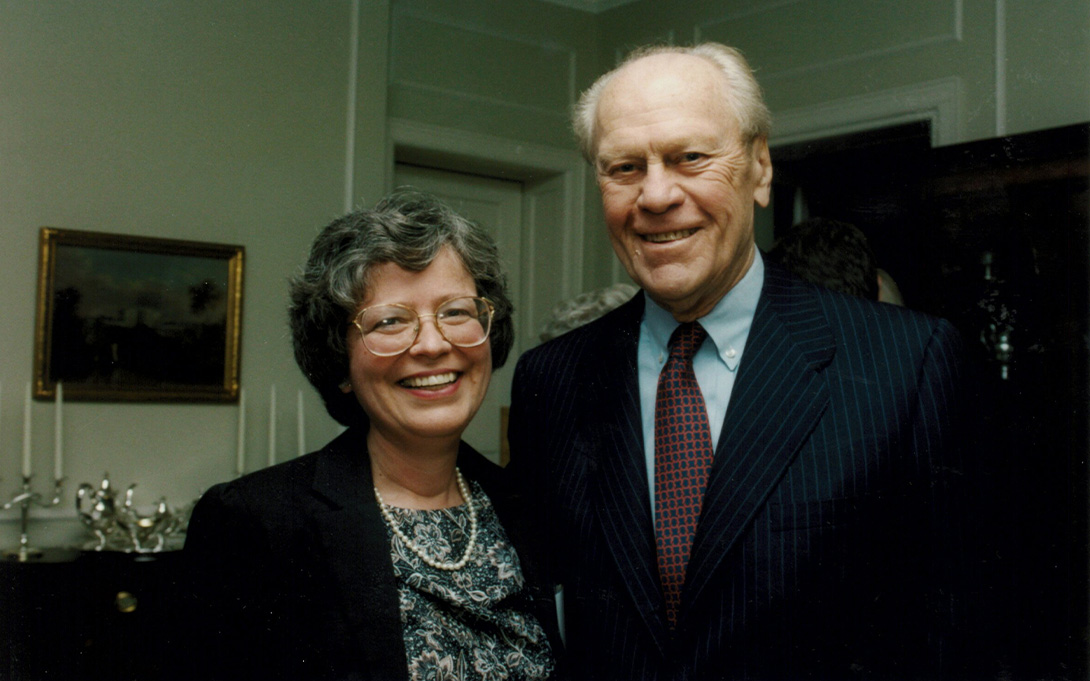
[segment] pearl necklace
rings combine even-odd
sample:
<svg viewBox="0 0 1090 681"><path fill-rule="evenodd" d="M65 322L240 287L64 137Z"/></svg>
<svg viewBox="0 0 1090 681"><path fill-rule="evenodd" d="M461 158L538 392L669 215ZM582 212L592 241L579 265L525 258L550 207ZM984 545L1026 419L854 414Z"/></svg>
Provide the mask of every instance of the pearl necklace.
<svg viewBox="0 0 1090 681"><path fill-rule="evenodd" d="M468 508L470 520L470 537L464 553L460 559L454 562L444 562L432 557L407 536L399 527L390 511L390 507L384 501L376 485L374 492L382 516L398 538L426 564L436 569L450 571L459 570L466 565L475 547L478 534L478 523L477 510L466 482L457 466L455 471L458 488Z"/></svg>

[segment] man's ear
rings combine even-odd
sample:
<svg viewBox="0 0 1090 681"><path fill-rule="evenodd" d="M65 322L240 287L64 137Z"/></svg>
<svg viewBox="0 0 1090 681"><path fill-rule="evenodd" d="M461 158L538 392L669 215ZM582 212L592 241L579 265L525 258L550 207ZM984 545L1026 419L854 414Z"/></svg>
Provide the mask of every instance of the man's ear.
<svg viewBox="0 0 1090 681"><path fill-rule="evenodd" d="M352 392L352 387L350 382L347 378L338 385L340 389L343 393L347 394Z"/></svg>
<svg viewBox="0 0 1090 681"><path fill-rule="evenodd" d="M755 175L754 194L754 201L762 207L768 207L770 200L772 177L772 166L767 139L759 136L753 143L751 150L751 157L752 161L751 170Z"/></svg>

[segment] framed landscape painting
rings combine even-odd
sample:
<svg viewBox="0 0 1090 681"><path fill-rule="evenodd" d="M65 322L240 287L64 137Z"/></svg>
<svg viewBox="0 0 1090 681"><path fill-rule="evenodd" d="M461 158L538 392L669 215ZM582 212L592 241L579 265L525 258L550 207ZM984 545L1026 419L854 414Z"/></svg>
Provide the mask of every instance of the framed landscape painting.
<svg viewBox="0 0 1090 681"><path fill-rule="evenodd" d="M38 291L34 357L35 397L53 398L57 382L63 382L65 399L108 401L237 401L244 249L238 246L50 228L40 230Z"/></svg>

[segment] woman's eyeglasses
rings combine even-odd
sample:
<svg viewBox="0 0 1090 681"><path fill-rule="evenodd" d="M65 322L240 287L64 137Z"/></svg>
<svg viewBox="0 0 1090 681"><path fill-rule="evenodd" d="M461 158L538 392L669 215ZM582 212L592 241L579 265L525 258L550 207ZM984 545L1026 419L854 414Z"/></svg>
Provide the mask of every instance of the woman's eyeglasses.
<svg viewBox="0 0 1090 681"><path fill-rule="evenodd" d="M353 323L360 331L365 347L373 354L379 356L394 356L407 350L415 343L420 331L422 317L433 317L440 335L453 345L460 347L474 347L484 343L489 336L494 309L493 305L488 299L477 297L458 297L443 302L434 313L420 314L410 308L396 304L367 307L359 312Z"/></svg>

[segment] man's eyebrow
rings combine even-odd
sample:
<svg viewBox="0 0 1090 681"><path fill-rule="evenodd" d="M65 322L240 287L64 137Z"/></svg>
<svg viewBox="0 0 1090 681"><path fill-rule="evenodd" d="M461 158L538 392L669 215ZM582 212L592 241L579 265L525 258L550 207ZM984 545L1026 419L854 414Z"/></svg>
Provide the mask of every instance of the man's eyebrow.
<svg viewBox="0 0 1090 681"><path fill-rule="evenodd" d="M621 161L637 160L643 158L644 154L642 152L626 151L613 152L615 153L601 154L597 155L597 166L604 167L616 162Z"/></svg>

